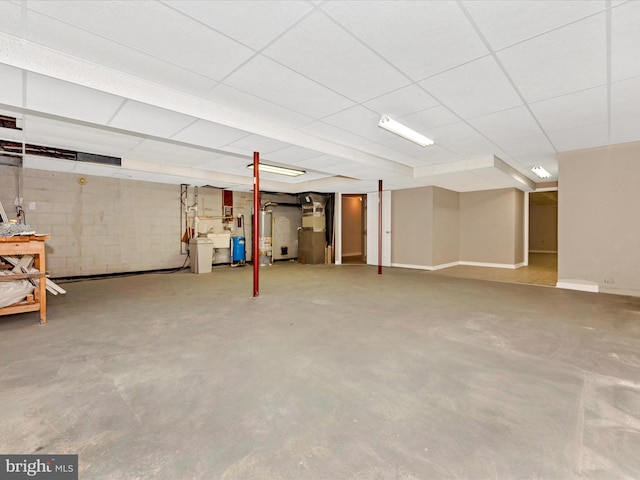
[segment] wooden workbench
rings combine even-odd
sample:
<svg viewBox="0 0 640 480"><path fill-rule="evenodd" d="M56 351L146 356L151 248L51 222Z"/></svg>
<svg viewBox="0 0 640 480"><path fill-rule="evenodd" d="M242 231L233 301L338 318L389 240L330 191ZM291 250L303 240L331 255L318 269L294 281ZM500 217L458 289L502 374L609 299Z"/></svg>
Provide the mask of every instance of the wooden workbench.
<svg viewBox="0 0 640 480"><path fill-rule="evenodd" d="M45 241L50 239L49 235L35 236L36 235L28 236L14 236L6 237L0 236L0 255L7 256L34 255L34 266L40 273L36 273L17 275L13 278L9 277L3 280L7 281L22 278L39 278L38 286L35 291L34 300L22 302L2 308L0 308L0 315L4 315L36 311L40 311L40 324L46 324L46 289L45 274L46 270L45 249Z"/></svg>

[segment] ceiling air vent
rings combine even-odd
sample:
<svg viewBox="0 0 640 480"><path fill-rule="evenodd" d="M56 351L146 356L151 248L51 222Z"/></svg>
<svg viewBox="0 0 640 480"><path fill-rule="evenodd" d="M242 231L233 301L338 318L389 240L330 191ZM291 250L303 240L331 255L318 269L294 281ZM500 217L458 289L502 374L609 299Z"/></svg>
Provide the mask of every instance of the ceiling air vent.
<svg viewBox="0 0 640 480"><path fill-rule="evenodd" d="M0 114L0 127L9 129L22 130L22 128L18 126L18 123L17 118L6 115L4 115Z"/></svg>
<svg viewBox="0 0 640 480"><path fill-rule="evenodd" d="M121 166L121 158L81 152L77 152L60 148L29 144L24 144L24 154L29 155L38 156L83 162L115 166ZM21 143L5 140L0 140L0 156L17 157L22 157L23 148Z"/></svg>

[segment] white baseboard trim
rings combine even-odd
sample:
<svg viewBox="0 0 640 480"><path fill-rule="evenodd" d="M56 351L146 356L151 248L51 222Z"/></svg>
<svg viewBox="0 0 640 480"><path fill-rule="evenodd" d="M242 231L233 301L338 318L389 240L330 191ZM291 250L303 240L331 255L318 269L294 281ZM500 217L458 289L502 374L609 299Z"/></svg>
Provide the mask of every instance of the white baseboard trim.
<svg viewBox="0 0 640 480"><path fill-rule="evenodd" d="M555 288L574 290L595 293L599 293L599 285L592 282L588 282L576 280L558 280Z"/></svg>
<svg viewBox="0 0 640 480"><path fill-rule="evenodd" d="M494 263L474 262L460 261L459 263L460 265L473 266L486 267L495 268L516 269L521 267L525 265L525 263L513 264L502 264Z"/></svg>
<svg viewBox="0 0 640 480"><path fill-rule="evenodd" d="M425 270L430 271L438 270L451 267L456 266L460 264L459 262L454 262L446 264L441 264L433 266L418 265L410 264L392 263L391 266L394 267L413 269Z"/></svg>
<svg viewBox="0 0 640 480"><path fill-rule="evenodd" d="M518 264L501 264L491 263L475 262L458 261L449 263L431 266L395 263L391 263L391 267L394 267L425 270L429 271L433 271L452 267L460 265L485 267L496 268L516 269L527 265L523 262Z"/></svg>
<svg viewBox="0 0 640 480"><path fill-rule="evenodd" d="M553 251L545 250L529 250L529 253L552 253L556 254L558 253L557 250Z"/></svg>

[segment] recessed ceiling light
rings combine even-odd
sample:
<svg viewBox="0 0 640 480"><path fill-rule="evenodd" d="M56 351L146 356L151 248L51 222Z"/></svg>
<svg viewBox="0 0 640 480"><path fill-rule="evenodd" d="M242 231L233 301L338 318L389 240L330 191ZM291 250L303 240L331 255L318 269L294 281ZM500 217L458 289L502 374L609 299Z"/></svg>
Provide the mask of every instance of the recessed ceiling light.
<svg viewBox="0 0 640 480"><path fill-rule="evenodd" d="M434 141L402 124L392 119L387 115L383 115L379 122L378 126L388 131L413 142L423 147L429 146L434 144Z"/></svg>
<svg viewBox="0 0 640 480"><path fill-rule="evenodd" d="M532 168L532 170L538 177L543 179L552 177L550 176L552 175L541 166L537 165Z"/></svg>
<svg viewBox="0 0 640 480"><path fill-rule="evenodd" d="M306 172L302 170L292 169L294 168L281 167L267 164L259 163L259 171L264 172L271 173L288 176L295 177L305 174ZM253 163L247 166L248 169L253 169L254 165Z"/></svg>

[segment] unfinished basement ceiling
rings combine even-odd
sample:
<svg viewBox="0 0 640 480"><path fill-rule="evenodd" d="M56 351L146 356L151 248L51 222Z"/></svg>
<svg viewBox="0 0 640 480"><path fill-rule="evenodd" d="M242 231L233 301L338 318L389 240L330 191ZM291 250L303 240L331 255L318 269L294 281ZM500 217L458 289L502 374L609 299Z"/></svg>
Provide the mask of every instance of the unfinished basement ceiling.
<svg viewBox="0 0 640 480"><path fill-rule="evenodd" d="M545 167L557 181L557 152L640 140L640 29L640 1L326 1L108 1L74 2L20 0L0 2L0 114L18 118L23 130L0 127L0 139L123 158L120 168L26 155L25 167L164 182L252 189L251 171L246 168L254 151L260 151L262 161L306 170L306 174L293 179L265 173L261 176L263 189L282 191L366 192L376 190L380 178L386 190L431 185L463 191L510 187L531 191L540 180L530 170L535 164ZM377 127L381 115L386 114L436 141L434 146L423 148Z"/></svg>

